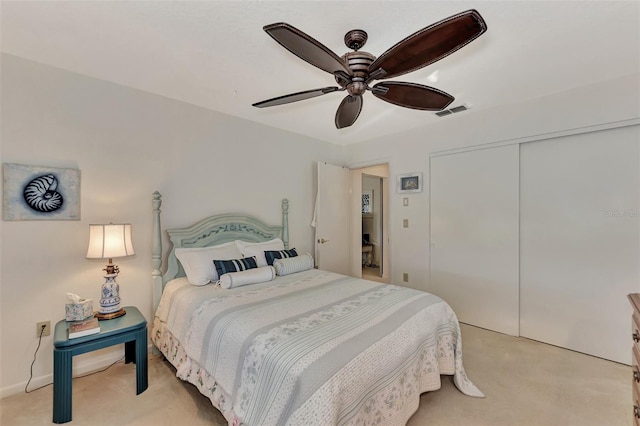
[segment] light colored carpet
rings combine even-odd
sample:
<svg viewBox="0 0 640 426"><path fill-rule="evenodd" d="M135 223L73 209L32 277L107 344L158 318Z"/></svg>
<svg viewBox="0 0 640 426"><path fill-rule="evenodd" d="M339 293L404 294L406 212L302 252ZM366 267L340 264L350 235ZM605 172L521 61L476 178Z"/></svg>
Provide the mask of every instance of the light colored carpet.
<svg viewBox="0 0 640 426"><path fill-rule="evenodd" d="M457 390L449 377L443 377L441 390L422 395L419 409L409 422L409 426L436 425L500 426L505 425L532 426L623 426L632 424L631 395L631 368L626 366L521 338L516 338L462 324L463 348L465 368L470 378L488 397L484 399L469 398ZM73 380L73 426L124 425L146 426L157 425L226 425L225 420L193 386L176 379L174 368L159 356L150 356L149 371L149 387L142 395L135 396L135 365L118 363L107 371ZM27 394L16 395L0 400L0 424L10 426L52 424L52 386Z"/></svg>

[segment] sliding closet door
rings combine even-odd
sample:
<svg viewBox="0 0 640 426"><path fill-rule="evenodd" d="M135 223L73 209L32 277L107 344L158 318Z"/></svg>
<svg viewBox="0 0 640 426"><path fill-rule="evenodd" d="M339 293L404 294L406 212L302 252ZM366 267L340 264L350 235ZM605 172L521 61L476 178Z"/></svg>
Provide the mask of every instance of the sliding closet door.
<svg viewBox="0 0 640 426"><path fill-rule="evenodd" d="M519 231L518 206L518 145L478 150L432 157L430 161L430 202L431 208L430 291L441 297L450 304L462 322L513 335L518 335L519 296L518 283L518 235Z"/></svg>
<svg viewBox="0 0 640 426"><path fill-rule="evenodd" d="M523 144L521 148L521 316L520 331L523 336L623 363L630 363L630 325L631 309L625 297L628 293L640 291L639 160L640 133L638 126L633 126Z"/></svg>

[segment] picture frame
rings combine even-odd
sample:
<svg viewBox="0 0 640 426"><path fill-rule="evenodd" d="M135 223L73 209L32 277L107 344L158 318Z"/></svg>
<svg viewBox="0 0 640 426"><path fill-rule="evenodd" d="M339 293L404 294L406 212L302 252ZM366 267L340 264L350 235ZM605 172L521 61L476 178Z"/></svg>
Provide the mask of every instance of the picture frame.
<svg viewBox="0 0 640 426"><path fill-rule="evenodd" d="M362 192L362 214L372 214L373 212L373 190L367 190Z"/></svg>
<svg viewBox="0 0 640 426"><path fill-rule="evenodd" d="M402 174L397 176L397 193L417 193L422 192L423 186L422 173L417 172L415 173Z"/></svg>
<svg viewBox="0 0 640 426"><path fill-rule="evenodd" d="M80 220L80 170L76 169L3 163L3 220L8 221L39 220Z"/></svg>

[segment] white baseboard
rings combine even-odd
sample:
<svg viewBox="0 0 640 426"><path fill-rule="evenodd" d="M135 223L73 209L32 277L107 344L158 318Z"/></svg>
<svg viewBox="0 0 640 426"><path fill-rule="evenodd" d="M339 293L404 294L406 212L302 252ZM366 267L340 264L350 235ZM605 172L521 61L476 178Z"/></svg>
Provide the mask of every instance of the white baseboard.
<svg viewBox="0 0 640 426"><path fill-rule="evenodd" d="M73 374L73 378L103 369L116 362L120 359L124 357L124 346L120 351L115 351L99 356L93 357L89 359L74 363ZM0 399L16 394L23 393L28 380L23 381L0 389ZM29 390L37 389L53 382L53 373L52 373L33 378L29 384ZM148 348L148 353L152 353L153 345L149 343Z"/></svg>

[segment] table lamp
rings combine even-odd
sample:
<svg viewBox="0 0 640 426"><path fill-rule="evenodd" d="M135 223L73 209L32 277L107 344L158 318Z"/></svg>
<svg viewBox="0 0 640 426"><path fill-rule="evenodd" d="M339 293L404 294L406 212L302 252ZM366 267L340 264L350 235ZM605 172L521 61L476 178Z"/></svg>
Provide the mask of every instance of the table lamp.
<svg viewBox="0 0 640 426"><path fill-rule="evenodd" d="M119 286L116 280L119 270L118 266L113 264L113 258L130 256L135 254L132 244L131 237L131 224L111 224L90 224L90 234L88 251L86 257L89 259L108 259L108 263L104 269L106 273L104 276L105 280L101 287L100 310L94 315L100 320L106 320L116 318L126 314L125 310L120 306Z"/></svg>

